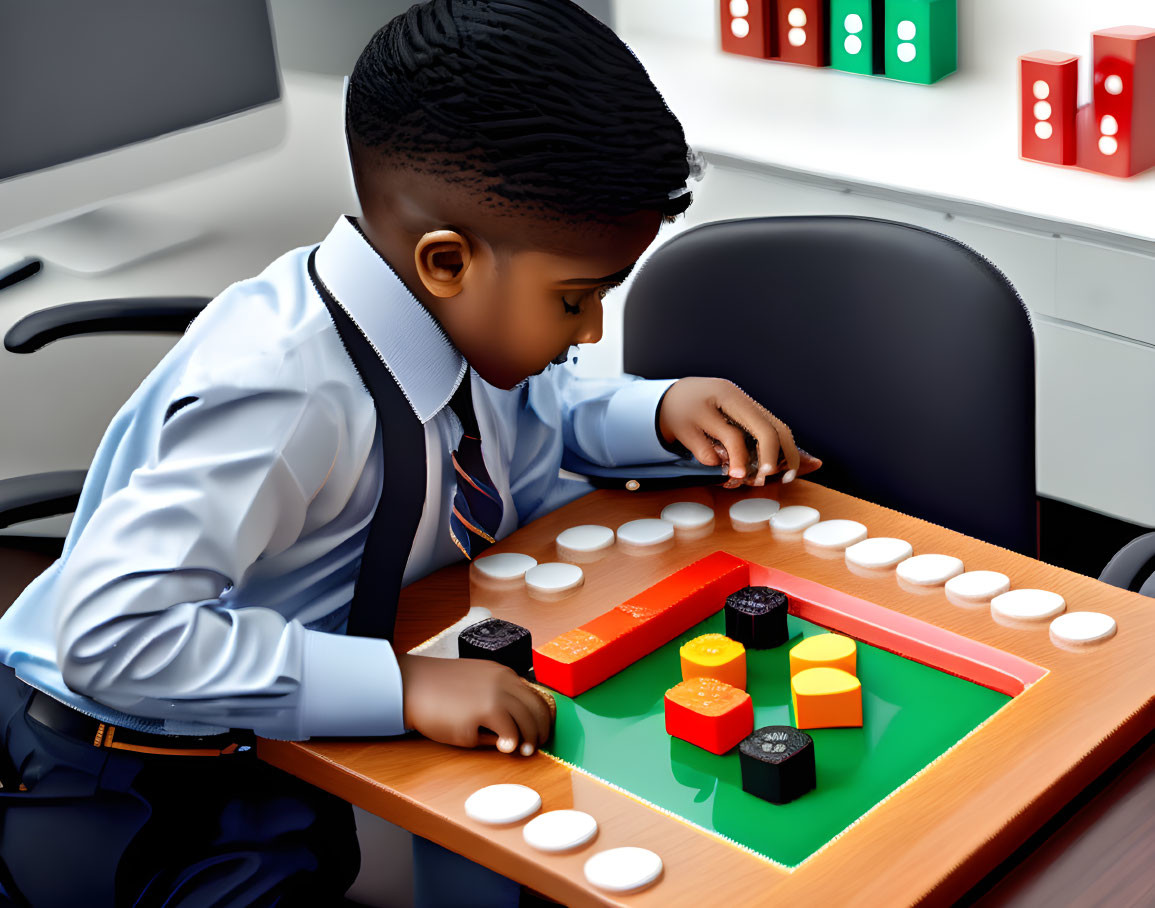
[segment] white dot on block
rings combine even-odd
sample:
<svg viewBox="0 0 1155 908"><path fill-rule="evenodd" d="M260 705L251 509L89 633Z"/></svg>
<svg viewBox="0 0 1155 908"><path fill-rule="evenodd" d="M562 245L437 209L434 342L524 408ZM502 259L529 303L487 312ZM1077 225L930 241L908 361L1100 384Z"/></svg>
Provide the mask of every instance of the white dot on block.
<svg viewBox="0 0 1155 908"><path fill-rule="evenodd" d="M738 38L744 38L749 34L750 28L748 20L741 18L735 18L731 20L730 26L732 34Z"/></svg>
<svg viewBox="0 0 1155 908"><path fill-rule="evenodd" d="M913 546L905 540L889 537L878 537L866 539L847 548L845 554L847 561L860 567L879 569L892 567L909 558L913 552Z"/></svg>
<svg viewBox="0 0 1155 908"><path fill-rule="evenodd" d="M1034 129L1035 133L1038 138L1045 140L1049 139L1053 134L1053 126L1048 122L1036 122Z"/></svg>
<svg viewBox="0 0 1155 908"><path fill-rule="evenodd" d="M1104 88L1109 94L1118 95L1122 93L1123 89L1123 82L1121 77L1117 75L1108 75L1104 82Z"/></svg>
<svg viewBox="0 0 1155 908"><path fill-rule="evenodd" d="M1053 620L1050 625L1050 634L1055 643L1078 644L1093 643L1108 639L1116 633L1117 626L1114 619L1103 613L1080 611L1061 615Z"/></svg>
<svg viewBox="0 0 1155 908"><path fill-rule="evenodd" d="M917 33L916 24L910 20L901 20L897 26L897 36L902 41L908 42L913 40Z"/></svg>
<svg viewBox="0 0 1155 908"><path fill-rule="evenodd" d="M980 570L962 573L948 580L945 587L947 593L967 601L980 602L988 601L994 597L1010 590L1010 580L1008 576L1000 572Z"/></svg>
<svg viewBox="0 0 1155 908"><path fill-rule="evenodd" d="M1118 131L1118 123L1115 117L1108 115L1104 115L1100 121L1100 131L1103 135L1112 136L1116 135Z"/></svg>
<svg viewBox="0 0 1155 908"><path fill-rule="evenodd" d="M790 25L796 28L804 27L807 23L807 16L804 9L796 7L788 11L787 20Z"/></svg>
<svg viewBox="0 0 1155 908"><path fill-rule="evenodd" d="M808 528L802 536L805 541L822 548L841 550L856 543L860 542L867 537L867 528L857 521L838 519L819 522Z"/></svg>
<svg viewBox="0 0 1155 908"><path fill-rule="evenodd" d="M863 29L863 21L859 15L853 13L846 16L844 20L844 28L850 35L855 35Z"/></svg>
<svg viewBox="0 0 1155 908"><path fill-rule="evenodd" d="M897 55L900 61L906 63L912 62L916 56L916 48L914 44L909 42L905 43L900 43L897 47Z"/></svg>
<svg viewBox="0 0 1155 908"><path fill-rule="evenodd" d="M853 56L858 54L862 48L862 40L855 35L852 34L847 36L844 42L844 47L847 53Z"/></svg>
<svg viewBox="0 0 1155 908"><path fill-rule="evenodd" d="M627 522L618 527L617 534L619 541L630 545L641 546L658 545L673 539L675 527L669 520L645 518Z"/></svg>
<svg viewBox="0 0 1155 908"><path fill-rule="evenodd" d="M500 553L476 559L473 563L474 567L486 577L499 580L512 580L521 577L530 569L536 566L538 562L530 556L517 553Z"/></svg>
<svg viewBox="0 0 1155 908"><path fill-rule="evenodd" d="M992 615L1018 621L1031 621L1049 619L1061 614L1065 609L1065 600L1059 594L1037 589L1017 589L1004 593L993 598L991 602Z"/></svg>
<svg viewBox="0 0 1155 908"><path fill-rule="evenodd" d="M665 507L660 514L661 519L668 521L673 524L676 528L686 530L701 529L714 520L714 510L706 505L695 502L675 502Z"/></svg>
<svg viewBox="0 0 1155 908"><path fill-rule="evenodd" d="M1044 80L1038 80L1033 83L1032 90L1035 98L1041 100L1048 98L1050 93L1050 85Z"/></svg>
<svg viewBox="0 0 1155 908"><path fill-rule="evenodd" d="M584 866L584 873L588 882L601 889L613 892L626 892L642 888L657 879L662 870L662 861L658 855L647 849L635 847L622 847L600 852L589 859Z"/></svg>
<svg viewBox="0 0 1155 908"><path fill-rule="evenodd" d="M1050 103L1046 101L1038 101L1034 106L1033 110L1035 118L1039 120L1049 120L1052 113L1052 109Z"/></svg>
<svg viewBox="0 0 1155 908"><path fill-rule="evenodd" d="M552 562L537 565L529 570L525 576L526 583L529 588L538 592L547 593L558 593L567 591L575 588L583 582L583 571L579 566L561 562Z"/></svg>
<svg viewBox="0 0 1155 908"><path fill-rule="evenodd" d="M896 571L899 577L909 583L920 586L937 586L962 573L964 566L962 560L953 556L938 554L925 554L908 558L897 566Z"/></svg>
<svg viewBox="0 0 1155 908"><path fill-rule="evenodd" d="M788 40L791 46L798 47L805 45L807 38L807 34L805 28L791 28L788 33Z"/></svg>
<svg viewBox="0 0 1155 908"><path fill-rule="evenodd" d="M821 518L820 512L812 507L802 506L788 506L779 510L769 518L769 523L772 530L779 532L800 532L818 523Z"/></svg>
<svg viewBox="0 0 1155 908"><path fill-rule="evenodd" d="M779 502L766 498L748 498L734 503L729 510L729 516L734 523L738 524L768 526L768 521L780 508Z"/></svg>
<svg viewBox="0 0 1155 908"><path fill-rule="evenodd" d="M479 789L469 796L465 802L465 813L471 818L479 822L491 825L502 825L517 822L537 812L542 805L541 796L534 790L521 784L496 784Z"/></svg>
<svg viewBox="0 0 1155 908"><path fill-rule="evenodd" d="M614 533L611 528L598 525L580 525L569 528L558 535L556 541L559 546L579 552L594 552L608 547L614 543Z"/></svg>
<svg viewBox="0 0 1155 908"><path fill-rule="evenodd" d="M1114 137L1108 136L1103 136L1099 139L1098 146L1100 151L1103 155L1110 156L1115 154L1118 149L1118 142Z"/></svg>
<svg viewBox="0 0 1155 908"><path fill-rule="evenodd" d="M730 0L729 9L731 16L738 17L744 17L748 15L749 9L748 0Z"/></svg>
<svg viewBox="0 0 1155 908"><path fill-rule="evenodd" d="M567 809L546 812L534 818L523 828L523 836L527 844L541 851L550 852L563 852L579 847L593 838L598 828L596 820L590 815L582 811Z"/></svg>

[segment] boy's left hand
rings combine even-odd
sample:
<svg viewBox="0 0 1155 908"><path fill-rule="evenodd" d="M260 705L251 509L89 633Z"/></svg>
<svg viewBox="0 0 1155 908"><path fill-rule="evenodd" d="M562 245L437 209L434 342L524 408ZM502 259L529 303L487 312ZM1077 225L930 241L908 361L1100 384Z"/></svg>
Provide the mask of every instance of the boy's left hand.
<svg viewBox="0 0 1155 908"><path fill-rule="evenodd" d="M659 413L659 428L665 442L679 441L701 463L707 466L728 464L729 478L725 484L726 489L744 484L762 486L767 478L784 468L783 483L817 469L821 461L799 450L788 427L733 383L724 379L693 377L676 381L664 395ZM746 441L747 433L757 444L757 463L751 463Z"/></svg>

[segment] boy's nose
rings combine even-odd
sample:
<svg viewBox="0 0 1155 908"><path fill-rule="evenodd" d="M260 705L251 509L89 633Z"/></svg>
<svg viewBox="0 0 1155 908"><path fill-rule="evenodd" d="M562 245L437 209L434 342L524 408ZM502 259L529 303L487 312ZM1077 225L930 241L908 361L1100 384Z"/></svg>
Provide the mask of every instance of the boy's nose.
<svg viewBox="0 0 1155 908"><path fill-rule="evenodd" d="M596 344L603 336L603 309L600 301L591 301L583 313L580 326L574 340L574 344Z"/></svg>

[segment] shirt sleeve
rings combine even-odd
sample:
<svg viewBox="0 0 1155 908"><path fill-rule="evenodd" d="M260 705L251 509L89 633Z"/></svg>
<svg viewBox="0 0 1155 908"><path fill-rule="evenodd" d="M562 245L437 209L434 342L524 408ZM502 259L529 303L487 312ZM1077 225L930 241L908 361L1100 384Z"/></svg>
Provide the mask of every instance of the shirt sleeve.
<svg viewBox="0 0 1155 908"><path fill-rule="evenodd" d="M143 461L124 486L101 499L62 566L55 606L56 643L63 678L70 688L112 708L144 718L249 728L266 737L301 739L318 735L391 735L403 732L400 672L388 641L314 631L268 607L227 607L228 590L241 583L257 559L284 551L300 537L309 503L323 485L337 457L341 417L330 400L307 391L220 381L179 391Z"/></svg>

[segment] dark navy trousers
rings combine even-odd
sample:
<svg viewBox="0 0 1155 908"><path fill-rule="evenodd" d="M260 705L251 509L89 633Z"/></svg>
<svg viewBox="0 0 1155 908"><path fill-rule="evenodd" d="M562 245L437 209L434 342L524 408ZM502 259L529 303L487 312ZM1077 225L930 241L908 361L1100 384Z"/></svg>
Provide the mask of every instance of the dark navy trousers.
<svg viewBox="0 0 1155 908"><path fill-rule="evenodd" d="M338 906L357 874L360 860L352 809L348 803L257 760L254 751L215 757L150 755L97 747L64 736L25 715L32 689L0 665L0 744L28 790L0 792L0 902L37 908L98 908L112 906L188 908L239 906Z"/></svg>

